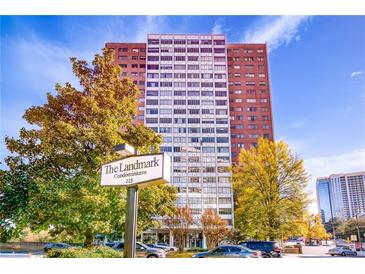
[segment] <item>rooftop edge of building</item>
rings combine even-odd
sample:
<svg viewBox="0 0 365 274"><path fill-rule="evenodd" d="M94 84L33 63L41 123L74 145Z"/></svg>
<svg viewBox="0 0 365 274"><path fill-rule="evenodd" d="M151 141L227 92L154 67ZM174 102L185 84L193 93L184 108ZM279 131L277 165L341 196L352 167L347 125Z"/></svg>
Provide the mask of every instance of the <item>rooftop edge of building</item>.
<svg viewBox="0 0 365 274"><path fill-rule="evenodd" d="M359 171L355 172L343 173L331 174L327 176L317 177L316 180L318 183L318 180L325 179L330 179L332 177L337 177L350 176L365 175L365 171Z"/></svg>

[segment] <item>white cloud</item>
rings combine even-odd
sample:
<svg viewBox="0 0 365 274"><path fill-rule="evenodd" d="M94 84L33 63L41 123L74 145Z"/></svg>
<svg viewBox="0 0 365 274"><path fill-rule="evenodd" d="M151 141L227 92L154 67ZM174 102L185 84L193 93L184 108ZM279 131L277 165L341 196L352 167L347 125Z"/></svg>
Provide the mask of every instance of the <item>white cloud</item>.
<svg viewBox="0 0 365 274"><path fill-rule="evenodd" d="M308 186L308 190L313 201L313 202L310 206L309 210L313 213L317 212L316 193L316 178L326 176L333 174L355 172L361 171L365 171L365 148L361 148L343 154L325 157L317 157L313 158L305 159L304 163L307 171L311 178Z"/></svg>
<svg viewBox="0 0 365 274"><path fill-rule="evenodd" d="M138 20L140 21L139 23L138 21L136 34L133 40L135 42L146 42L146 40L147 34L162 33L162 32L164 28L165 18L162 16L145 16L142 20Z"/></svg>
<svg viewBox="0 0 365 274"><path fill-rule="evenodd" d="M271 20L266 20L266 19L253 30L245 31L243 42L250 43L266 43L271 51L276 49L284 44L288 45L293 39L297 41L300 40L300 36L298 34L300 27L303 23L307 22L310 17L308 16L281 16L272 18Z"/></svg>
<svg viewBox="0 0 365 274"><path fill-rule="evenodd" d="M222 34L223 32L223 21L220 19L219 19L215 21L214 25L211 30L212 34Z"/></svg>
<svg viewBox="0 0 365 274"><path fill-rule="evenodd" d="M47 42L36 39L27 40L23 39L17 41L18 49L15 51L20 55L19 59L27 73L27 78L36 82L44 82L46 81L54 84L59 81L71 81L74 77L72 73L70 60L69 59L73 54L69 49Z"/></svg>
<svg viewBox="0 0 365 274"><path fill-rule="evenodd" d="M364 72L362 71L355 71L353 72L352 72L350 76L353 78L354 77L360 76L364 74Z"/></svg>

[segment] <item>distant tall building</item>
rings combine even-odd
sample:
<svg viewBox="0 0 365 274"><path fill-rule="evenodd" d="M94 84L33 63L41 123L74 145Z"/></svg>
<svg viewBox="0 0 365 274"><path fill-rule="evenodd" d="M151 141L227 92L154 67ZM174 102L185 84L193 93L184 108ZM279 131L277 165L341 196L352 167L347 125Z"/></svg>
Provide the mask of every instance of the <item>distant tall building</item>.
<svg viewBox="0 0 365 274"><path fill-rule="evenodd" d="M323 222L328 222L330 218L334 217L344 219L346 220L351 218L365 214L365 172L355 172L357 173L337 174L331 175L328 177L317 178L317 194L318 210L321 216Z"/></svg>
<svg viewBox="0 0 365 274"><path fill-rule="evenodd" d="M273 140L273 135L271 105L266 44L227 44L225 35L219 34L148 34L145 43L107 43L105 47L115 49L115 62L120 65L123 71L122 77L131 78L141 91L136 122L144 124L163 136L161 151L168 153L172 156L172 171L171 184L178 188L177 206L182 207L188 205L194 218L198 221L206 208L213 208L229 225L233 225L233 197L228 166L235 162L241 149L257 146L257 138L262 137ZM204 235L198 225L189 236L188 246L204 246ZM167 231L156 236L157 240L164 240L170 236Z"/></svg>

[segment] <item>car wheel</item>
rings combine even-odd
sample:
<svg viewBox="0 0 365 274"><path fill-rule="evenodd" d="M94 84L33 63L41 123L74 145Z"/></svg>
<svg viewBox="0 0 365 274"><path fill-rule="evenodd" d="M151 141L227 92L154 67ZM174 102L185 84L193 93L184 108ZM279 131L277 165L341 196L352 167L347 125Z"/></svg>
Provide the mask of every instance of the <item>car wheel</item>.
<svg viewBox="0 0 365 274"><path fill-rule="evenodd" d="M342 251L341 256L346 256L345 252L343 252Z"/></svg>
<svg viewBox="0 0 365 274"><path fill-rule="evenodd" d="M334 254L331 254L331 256L334 256Z"/></svg>
<svg viewBox="0 0 365 274"><path fill-rule="evenodd" d="M271 256L267 254L263 254L262 257L265 258L271 258Z"/></svg>
<svg viewBox="0 0 365 274"><path fill-rule="evenodd" d="M150 255L146 258L158 258L158 256L153 254L151 255Z"/></svg>
<svg viewBox="0 0 365 274"><path fill-rule="evenodd" d="M356 251L355 253L354 251L353 256L356 257L357 255Z"/></svg>

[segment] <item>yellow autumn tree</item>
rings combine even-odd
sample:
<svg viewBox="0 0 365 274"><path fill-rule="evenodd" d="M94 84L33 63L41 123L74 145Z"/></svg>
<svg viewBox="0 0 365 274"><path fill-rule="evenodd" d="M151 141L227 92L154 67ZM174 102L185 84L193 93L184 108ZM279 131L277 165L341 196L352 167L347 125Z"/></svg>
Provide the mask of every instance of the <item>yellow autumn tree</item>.
<svg viewBox="0 0 365 274"><path fill-rule="evenodd" d="M258 139L258 148L253 147L249 150L242 149L239 155L238 162L232 169L233 183L233 187L235 195L235 228L239 230L241 235L246 238L252 238L260 240L275 239L281 239L292 236L299 235L301 231L301 225L308 202L308 199L305 190L308 178L303 165L303 160L293 153L284 141L274 142L263 138Z"/></svg>
<svg viewBox="0 0 365 274"><path fill-rule="evenodd" d="M304 235L307 241L310 242L313 240L328 240L330 235L327 233L321 221L319 214L310 214L312 215L307 214L305 217L304 221L305 233Z"/></svg>

